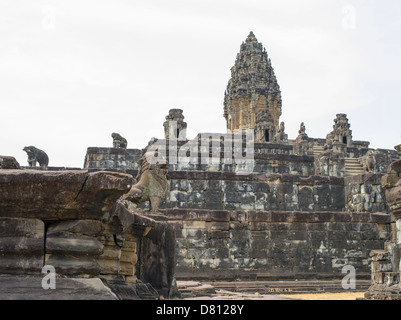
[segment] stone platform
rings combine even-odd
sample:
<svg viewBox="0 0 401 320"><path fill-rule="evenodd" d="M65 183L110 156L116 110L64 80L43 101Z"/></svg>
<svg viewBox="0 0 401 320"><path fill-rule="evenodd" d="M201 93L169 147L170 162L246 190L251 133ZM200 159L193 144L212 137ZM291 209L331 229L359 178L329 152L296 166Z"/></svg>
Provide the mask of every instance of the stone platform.
<svg viewBox="0 0 401 320"><path fill-rule="evenodd" d="M370 280L369 254L371 250L382 249L385 241L389 239L391 217L387 214L378 214L342 212L313 212L259 211L255 210L243 211L186 209L162 209L176 231L176 278L180 280L217 281L257 281L334 280L343 278L342 268L347 265L355 267L358 280Z"/></svg>
<svg viewBox="0 0 401 320"><path fill-rule="evenodd" d="M174 231L167 222L157 217L153 219L140 210L130 211L119 201L121 196L130 190L132 183L132 176L127 174L101 171L92 173L85 170L60 170L54 171L27 169L1 169L0 174L0 299L34 299L71 300L92 299L120 300L171 298L179 294L175 289L174 268ZM47 289L42 284L42 280L49 276L54 280L55 286ZM51 274L46 274L44 267L54 270Z"/></svg>
<svg viewBox="0 0 401 320"><path fill-rule="evenodd" d="M229 282L225 281L178 281L177 284L183 299L220 300L228 300L232 299L241 300L272 300L291 299L291 295L308 294L344 293L363 292L367 290L371 284L370 280L360 280L356 282L356 288L353 290L343 290L341 280L336 280L326 281L322 280L320 281L233 281ZM279 295L286 295L288 298L284 298Z"/></svg>

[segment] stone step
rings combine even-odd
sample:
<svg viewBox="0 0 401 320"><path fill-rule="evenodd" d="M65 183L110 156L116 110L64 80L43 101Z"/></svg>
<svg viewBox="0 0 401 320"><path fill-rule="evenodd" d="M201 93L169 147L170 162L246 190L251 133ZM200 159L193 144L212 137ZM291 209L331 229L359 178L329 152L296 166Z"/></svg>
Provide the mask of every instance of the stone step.
<svg viewBox="0 0 401 320"><path fill-rule="evenodd" d="M345 176L350 176L364 174L365 172L365 170L360 162L361 161L357 158L345 158Z"/></svg>
<svg viewBox="0 0 401 320"><path fill-rule="evenodd" d="M364 171L363 167L354 165L355 166L346 166L346 168L347 170L351 170Z"/></svg>
<svg viewBox="0 0 401 320"><path fill-rule="evenodd" d="M323 152L324 152L324 147L320 146L313 146L313 152L314 156L315 156Z"/></svg>
<svg viewBox="0 0 401 320"><path fill-rule="evenodd" d="M356 165L361 165L359 161L353 161L345 160L345 164Z"/></svg>

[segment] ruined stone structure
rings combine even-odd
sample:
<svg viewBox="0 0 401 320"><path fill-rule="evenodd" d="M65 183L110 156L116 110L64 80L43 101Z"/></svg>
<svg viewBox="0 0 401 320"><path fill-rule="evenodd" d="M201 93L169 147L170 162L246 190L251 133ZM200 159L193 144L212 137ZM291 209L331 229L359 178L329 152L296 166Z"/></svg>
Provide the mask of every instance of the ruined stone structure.
<svg viewBox="0 0 401 320"><path fill-rule="evenodd" d="M167 222L157 221L140 213L128 211L118 200L124 193L128 192L132 182L132 175L109 172L98 172L90 173L86 170L46 171L15 169L1 169L0 177L0 299L157 299L161 296L172 297L176 294L174 274L174 234ZM54 271L55 289L46 290L42 285L42 280L49 265ZM163 261L162 265L154 261Z"/></svg>
<svg viewBox="0 0 401 320"><path fill-rule="evenodd" d="M388 168L387 173L382 179L382 185L385 190L387 203L391 211L392 220L391 218L392 233L391 237L385 244L383 250L375 250L370 253L371 259L371 267L372 285L365 294L365 299L396 300L401 300L401 284L400 280L401 256L401 159L392 163ZM397 151L401 154L400 145L395 147Z"/></svg>
<svg viewBox="0 0 401 320"><path fill-rule="evenodd" d="M313 142L311 141L306 133L306 128L304 123L302 122L300 125L299 133L295 141L294 148L294 153L298 155L314 155L313 146Z"/></svg>
<svg viewBox="0 0 401 320"><path fill-rule="evenodd" d="M261 142L259 143L272 141L274 137L276 134L276 129L274 121L269 110L263 109L259 109L261 110L256 111L255 119L255 142Z"/></svg>
<svg viewBox="0 0 401 320"><path fill-rule="evenodd" d="M173 139L175 138L179 140L186 140L186 135L187 123L182 120L184 120L183 111L184 110L178 109L171 109L170 108L169 113L166 117L166 120L163 125L164 127L165 135L165 139Z"/></svg>
<svg viewBox="0 0 401 320"><path fill-rule="evenodd" d="M127 147L127 140L119 134L117 133L112 133L113 143L113 148L119 148L126 149Z"/></svg>
<svg viewBox="0 0 401 320"><path fill-rule="evenodd" d="M259 43L253 33L251 32L241 47L236 59L234 67L231 70L231 78L228 83L224 98L224 116L227 121L227 128L230 132L240 129L253 129L257 123L256 116L259 110L264 110L269 112L275 129L279 126L279 118L282 112L281 92L270 60L266 51L261 43ZM270 132L269 140L273 138L275 132Z"/></svg>
<svg viewBox="0 0 401 320"><path fill-rule="evenodd" d="M327 149L332 149L335 142L341 143L346 145L349 147L353 146L352 145L352 132L350 129L350 125L348 121L347 116L344 114L337 114L336 118L334 121L335 123L333 127L333 131L327 135L326 142Z"/></svg>
<svg viewBox="0 0 401 320"><path fill-rule="evenodd" d="M287 144L288 142L288 136L285 132L285 126L284 122L281 122L279 127L277 128L277 132L274 138L274 142L281 144Z"/></svg>
<svg viewBox="0 0 401 320"><path fill-rule="evenodd" d="M19 164L14 157L6 156L1 156L0 154L0 169L20 169L20 165Z"/></svg>
<svg viewBox="0 0 401 320"><path fill-rule="evenodd" d="M400 156L395 150L369 149L369 142L353 140L350 122L345 114L337 114L332 129L325 139L307 136L305 123L301 123L298 136L290 140L280 119L282 108L281 92L267 52L251 32L240 48L224 97L224 115L227 121L227 133L200 133L192 139L188 139L182 109L171 109L165 119L163 139L153 138L145 149L128 149L126 143L116 135L112 147L88 147L83 169L22 167L11 157L0 156L0 298L42 297L49 298L81 297L100 299L155 299L160 295L166 298L179 296L174 280L338 280L344 277L343 266L354 266L358 280L369 281L373 271L373 284L366 297L379 297L384 288L394 297L399 287L399 252ZM42 267L48 264L56 267L59 290L46 292L36 283L43 278ZM33 288L27 293L15 288L16 283ZM145 156L153 153L153 163Z"/></svg>
<svg viewBox="0 0 401 320"><path fill-rule="evenodd" d="M291 141L285 133L284 123L280 121L281 109L281 92L266 52L251 32L240 48L224 98L224 115L227 121L228 134L199 134L193 139L173 139L168 129L171 119L182 119L182 111L170 111L165 123L165 140L157 140L165 149L164 157L168 162L168 182L166 195L161 204L161 210L173 225L176 231L177 268L176 275L177 279L239 280L272 279L331 279L343 277L342 266L351 265L357 269L359 279L370 279L369 254L371 250L383 248L385 242L391 238L391 215L381 180L388 165L400 156L393 150L369 149L369 142L353 140L349 122L345 114L338 114L334 120L333 129L326 139L309 137L306 133L305 123L301 123L298 137ZM249 128L254 134L252 159L253 163L252 171L247 174L237 174L242 162L234 158L231 162L226 159L238 149L243 153L244 135L234 136L234 132L240 132ZM100 148L88 148L85 167L94 170L101 170L104 157L110 157L114 151ZM121 165L125 159L115 156L107 167L137 176L138 168L131 164ZM131 150L131 154L139 154L140 150ZM368 160L372 153L376 161Z"/></svg>

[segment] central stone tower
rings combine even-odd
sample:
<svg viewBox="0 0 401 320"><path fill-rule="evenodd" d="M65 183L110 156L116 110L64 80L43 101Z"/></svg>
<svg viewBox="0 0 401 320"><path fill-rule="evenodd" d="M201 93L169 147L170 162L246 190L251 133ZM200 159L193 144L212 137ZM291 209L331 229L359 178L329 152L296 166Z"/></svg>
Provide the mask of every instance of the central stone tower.
<svg viewBox="0 0 401 320"><path fill-rule="evenodd" d="M274 136L276 128L279 126L279 119L282 113L282 107L281 92L270 60L265 49L262 44L258 42L252 31L251 31L246 40L241 46L236 58L235 64L231 69L231 79L229 80L224 99L224 116L227 122L227 130L232 132L241 129L254 129L256 136L261 140L269 142ZM258 123L259 119L263 120L263 123Z"/></svg>

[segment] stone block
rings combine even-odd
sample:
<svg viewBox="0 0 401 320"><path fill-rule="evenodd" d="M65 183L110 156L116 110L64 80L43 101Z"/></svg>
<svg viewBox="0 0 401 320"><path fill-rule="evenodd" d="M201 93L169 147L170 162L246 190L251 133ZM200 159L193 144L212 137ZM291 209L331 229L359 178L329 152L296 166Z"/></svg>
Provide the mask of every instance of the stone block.
<svg viewBox="0 0 401 320"><path fill-rule="evenodd" d="M248 211L248 221L257 223L258 222L267 222L271 219L271 215L270 212L262 211Z"/></svg>
<svg viewBox="0 0 401 320"><path fill-rule="evenodd" d="M81 236L77 237L62 235L57 236L59 237L49 236L46 239L46 253L50 254L73 255L78 255L100 256L103 252L104 247L95 237Z"/></svg>
<svg viewBox="0 0 401 320"><path fill-rule="evenodd" d="M120 260L121 254L121 250L119 247L115 246L105 246L103 253L103 254L98 257L97 261L100 267L100 274L118 275L121 270Z"/></svg>
<svg viewBox="0 0 401 320"><path fill-rule="evenodd" d="M79 256L79 257L59 255L46 254L45 260L45 264L53 266L55 269L57 274L71 276L85 275L86 276L96 276L100 274L101 268L100 266L94 257Z"/></svg>
<svg viewBox="0 0 401 320"><path fill-rule="evenodd" d="M249 230L252 231L261 231L268 230L268 228L269 224L265 222L249 222Z"/></svg>
<svg viewBox="0 0 401 320"><path fill-rule="evenodd" d="M216 222L229 222L230 220L230 212L228 211L213 210L210 214L210 217L211 221Z"/></svg>
<svg viewBox="0 0 401 320"><path fill-rule="evenodd" d="M111 209L112 205L118 200L120 196L129 190L132 180L132 175L113 172L90 172L83 170L44 171L36 170L1 170L0 175L0 216L7 217L39 218L45 220L69 220L88 219L101 220L104 213Z"/></svg>
<svg viewBox="0 0 401 320"><path fill-rule="evenodd" d="M209 230L212 231L228 231L229 229L229 225L231 225L227 222L213 222L209 224Z"/></svg>
<svg viewBox="0 0 401 320"><path fill-rule="evenodd" d="M188 212L184 213L182 220L194 220L207 221L211 221L211 217L212 211L208 210L188 210Z"/></svg>
<svg viewBox="0 0 401 320"><path fill-rule="evenodd" d="M45 226L43 222L37 219L9 218L0 218L0 274L17 274L40 273L43 266L45 247Z"/></svg>
<svg viewBox="0 0 401 320"><path fill-rule="evenodd" d="M183 221L182 226L183 228L188 229L205 229L206 227L206 221L201 221L193 220L191 221Z"/></svg>
<svg viewBox="0 0 401 320"><path fill-rule="evenodd" d="M21 168L19 164L15 158L10 156L4 156L0 155L0 169L19 169Z"/></svg>

